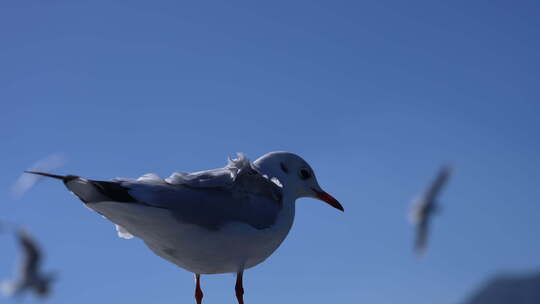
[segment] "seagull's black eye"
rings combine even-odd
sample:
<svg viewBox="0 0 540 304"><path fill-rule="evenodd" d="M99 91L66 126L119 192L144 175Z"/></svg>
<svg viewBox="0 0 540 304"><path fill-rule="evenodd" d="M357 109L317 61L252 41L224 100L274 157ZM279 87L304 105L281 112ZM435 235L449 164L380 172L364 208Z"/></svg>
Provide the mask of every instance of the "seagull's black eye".
<svg viewBox="0 0 540 304"><path fill-rule="evenodd" d="M288 173L289 171L288 169L282 161L280 164L280 166L283 172Z"/></svg>
<svg viewBox="0 0 540 304"><path fill-rule="evenodd" d="M299 172L299 175L302 180L306 180L310 178L311 178L312 174L311 173L308 169L304 168L301 168Z"/></svg>

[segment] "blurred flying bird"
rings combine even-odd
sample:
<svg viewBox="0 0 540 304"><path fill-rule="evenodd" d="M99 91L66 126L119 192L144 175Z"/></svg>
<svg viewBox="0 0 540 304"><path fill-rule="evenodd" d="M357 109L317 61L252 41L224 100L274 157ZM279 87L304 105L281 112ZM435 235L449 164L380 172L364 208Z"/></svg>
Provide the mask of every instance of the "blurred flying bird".
<svg viewBox="0 0 540 304"><path fill-rule="evenodd" d="M411 219L416 228L416 234L414 246L415 250L418 254L422 254L425 250L427 246L427 243L431 218L439 209L437 200L443 187L444 187L448 180L451 173L451 166L443 166L438 173L436 177L430 185L422 195L414 201L411 210Z"/></svg>
<svg viewBox="0 0 540 304"><path fill-rule="evenodd" d="M58 169L64 165L66 160L64 155L59 153L55 154L52 154L38 161L27 170L33 171L37 171L48 172L52 170ZM42 177L37 175L22 174L18 179L12 188L12 192L15 197L20 197L35 185Z"/></svg>
<svg viewBox="0 0 540 304"><path fill-rule="evenodd" d="M0 286L3 293L7 296L19 296L28 291L32 292L41 298L44 298L48 296L50 292L50 285L54 279L51 273L45 274L40 271L43 256L41 251L35 241L25 230L20 228L16 234L21 251L21 261L19 267L17 276L14 280L2 282Z"/></svg>
<svg viewBox="0 0 540 304"><path fill-rule="evenodd" d="M290 152L271 152L252 162L242 154L236 159L230 159L227 167L192 173L176 172L165 180L154 174L148 174L136 179L121 178L110 181L95 181L71 175L63 176L37 172L27 172L62 180L67 188L77 196L89 207L115 223L120 237L129 238L135 236L141 238L150 249L159 256L195 274L196 283L195 296L197 303L202 303L203 294L200 285L200 274L237 273L235 292L239 304L244 304L243 272L267 259L282 243L293 224L296 198L311 197L324 201L336 209L343 211L341 204L333 197L321 189L310 166L300 157Z"/></svg>

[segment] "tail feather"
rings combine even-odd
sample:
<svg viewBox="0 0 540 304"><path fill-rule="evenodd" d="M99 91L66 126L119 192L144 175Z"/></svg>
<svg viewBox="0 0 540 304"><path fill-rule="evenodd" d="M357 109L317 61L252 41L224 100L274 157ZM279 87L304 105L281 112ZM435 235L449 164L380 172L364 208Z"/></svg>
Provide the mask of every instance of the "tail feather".
<svg viewBox="0 0 540 304"><path fill-rule="evenodd" d="M107 201L143 203L135 199L129 192L129 188L124 187L121 183L112 181L99 181L91 180L72 175L68 175L64 176L42 172L32 171L23 171L26 173L38 175L52 178L62 180L66 187L72 192L80 198L83 202L88 203Z"/></svg>
<svg viewBox="0 0 540 304"><path fill-rule="evenodd" d="M62 176L64 175L58 175L44 172L32 171L24 171L25 173L43 176L61 180L65 183L66 183L75 179L81 178L78 176L72 175L68 175Z"/></svg>
<svg viewBox="0 0 540 304"><path fill-rule="evenodd" d="M94 182L90 180L84 179L74 175L58 175L44 172L32 171L23 171L26 173L53 178L56 179L61 180L70 191L79 197L82 201L86 203L91 202L103 197L103 196L95 186Z"/></svg>
<svg viewBox="0 0 540 304"><path fill-rule="evenodd" d="M66 180L64 179L68 176L57 175L43 172L31 171L23 171L26 173L38 175L49 177L62 180Z"/></svg>

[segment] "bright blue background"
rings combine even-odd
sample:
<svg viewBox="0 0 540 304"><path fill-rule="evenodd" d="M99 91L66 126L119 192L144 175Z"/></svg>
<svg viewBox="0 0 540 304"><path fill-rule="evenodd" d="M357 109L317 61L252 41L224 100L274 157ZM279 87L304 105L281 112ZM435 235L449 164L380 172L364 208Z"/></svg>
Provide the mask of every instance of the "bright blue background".
<svg viewBox="0 0 540 304"><path fill-rule="evenodd" d="M240 2L120 1L6 0L0 2L0 134L1 138L0 217L26 224L48 253L45 268L61 272L51 303L193 303L193 276L154 255L138 240L118 240L112 224L86 209L56 181L42 182L20 200L13 199L9 191L22 170L53 152L65 152L70 162L58 172L103 179L154 172L165 176L176 170L190 171L220 167L239 150L253 159L271 150L288 150L302 155L315 168L321 185L345 205L344 215L315 200L303 199L297 203L297 218L291 234L270 260L245 273L246 303L372 303L457 304L486 277L499 271L533 270L540 267L539 217L540 177L540 92L539 1L421 1L417 2L349 1L300 1ZM429 182L441 164L450 160L457 169L442 198L443 214L436 219L429 251L423 260L412 255L412 230L405 219L410 200ZM234 276L203 276L205 303L234 303ZM16 247L11 237L2 235L0 277L9 277L15 266Z"/></svg>

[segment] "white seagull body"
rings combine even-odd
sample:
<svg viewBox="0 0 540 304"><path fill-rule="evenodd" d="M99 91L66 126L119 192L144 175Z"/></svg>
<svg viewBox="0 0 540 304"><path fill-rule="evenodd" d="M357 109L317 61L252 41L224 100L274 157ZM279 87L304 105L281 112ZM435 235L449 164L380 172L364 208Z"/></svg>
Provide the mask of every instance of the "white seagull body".
<svg viewBox="0 0 540 304"><path fill-rule="evenodd" d="M109 182L90 180L71 175L61 176L36 172L31 173L62 179L68 189L76 195L89 207L115 223L120 237L127 238L134 236L141 238L152 251L161 257L195 274L199 291L199 275L236 272L239 276L237 283L237 295L239 303L243 303L241 281L243 270L255 266L269 257L280 245L292 227L295 211L295 200L300 197L315 197L343 211L339 202L320 188L310 166L297 155L286 152L271 152L252 163L241 154L224 168L192 173L175 173L165 180L154 174L148 174L136 179L117 178ZM199 304L202 299L202 291L196 297Z"/></svg>
<svg viewBox="0 0 540 304"><path fill-rule="evenodd" d="M88 204L88 206L118 225L117 229L120 237L127 238L135 236L143 240L152 251L161 257L193 273L204 274L235 273L244 269L250 268L260 263L270 256L279 246L285 238L293 224L294 214L294 207L292 203L284 204L279 212L275 215L275 222L259 229L245 222L235 221L225 222L217 227L213 227L213 223L195 224L179 220L171 210L136 204L128 204L111 201L103 201L97 204ZM166 181L154 176L145 176L135 182L152 183L176 191L177 184L168 185ZM277 209L279 203L265 199L269 202L252 201L253 204L275 204ZM223 202L218 203L227 204L226 197ZM288 200L284 195L283 200Z"/></svg>

